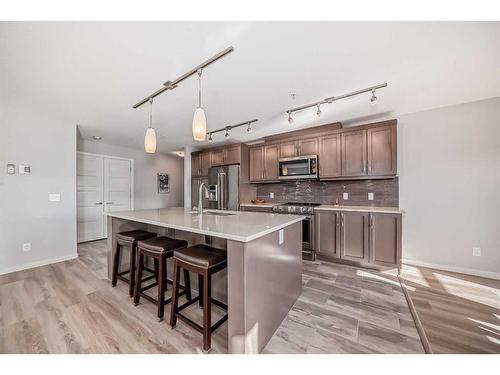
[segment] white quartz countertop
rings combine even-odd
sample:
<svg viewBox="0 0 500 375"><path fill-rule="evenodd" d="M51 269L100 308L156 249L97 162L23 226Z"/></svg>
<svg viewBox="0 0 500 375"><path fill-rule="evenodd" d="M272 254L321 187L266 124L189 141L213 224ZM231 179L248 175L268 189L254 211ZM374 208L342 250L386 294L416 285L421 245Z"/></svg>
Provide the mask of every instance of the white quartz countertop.
<svg viewBox="0 0 500 375"><path fill-rule="evenodd" d="M405 210L395 207L382 207L360 206L349 206L341 205L343 206L337 205L339 206L333 205L322 205L314 208L315 211L346 211L363 212L386 213L398 213L403 214Z"/></svg>
<svg viewBox="0 0 500 375"><path fill-rule="evenodd" d="M197 213L182 207L168 208L114 212L107 213L108 216L153 225L206 235L242 242L249 242L263 236L303 220L305 216L266 213L262 213L235 211L222 211L226 213L233 213L233 215L221 216L212 214L204 213L200 217ZM214 213L221 212L216 210L207 210Z"/></svg>

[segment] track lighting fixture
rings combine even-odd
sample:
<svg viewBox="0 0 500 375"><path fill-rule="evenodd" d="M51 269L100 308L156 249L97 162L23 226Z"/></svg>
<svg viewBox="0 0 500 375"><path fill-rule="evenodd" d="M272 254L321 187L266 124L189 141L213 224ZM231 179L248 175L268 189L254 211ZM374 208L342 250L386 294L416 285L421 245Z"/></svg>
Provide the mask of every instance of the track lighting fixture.
<svg viewBox="0 0 500 375"><path fill-rule="evenodd" d="M247 121L233 125L229 125L223 128L218 129L207 132L209 142L212 142L212 135L216 133L223 132L225 132L225 138L229 140L230 136L229 131L235 128L243 126L247 126L246 130L249 135L252 131L252 127L251 124L258 121L258 119L252 119L254 120Z"/></svg>
<svg viewBox="0 0 500 375"><path fill-rule="evenodd" d="M378 103L378 99L376 95L375 94L375 89L370 90L372 91L372 96L370 100L370 104L373 106L374 106Z"/></svg>
<svg viewBox="0 0 500 375"><path fill-rule="evenodd" d="M320 105L322 104L318 104L317 106L317 110L316 113L318 117L320 117L322 113L321 108L320 110Z"/></svg>
<svg viewBox="0 0 500 375"><path fill-rule="evenodd" d="M387 83L377 85L373 86L363 89L349 93L336 96L329 97L321 101L313 103L290 109L284 112L288 115L288 121L291 125L293 122L292 113L313 107L317 107L316 115L321 116L322 112L320 106L324 104L332 104L334 101L358 95L363 93L370 92L372 93L370 103L375 106L379 100L375 94L375 90L387 87Z"/></svg>
<svg viewBox="0 0 500 375"><path fill-rule="evenodd" d="M150 106L150 117L149 126L147 129L145 136L144 142L145 152L148 153L155 153L156 149L156 135L155 130L152 126L152 117L153 97L149 98Z"/></svg>

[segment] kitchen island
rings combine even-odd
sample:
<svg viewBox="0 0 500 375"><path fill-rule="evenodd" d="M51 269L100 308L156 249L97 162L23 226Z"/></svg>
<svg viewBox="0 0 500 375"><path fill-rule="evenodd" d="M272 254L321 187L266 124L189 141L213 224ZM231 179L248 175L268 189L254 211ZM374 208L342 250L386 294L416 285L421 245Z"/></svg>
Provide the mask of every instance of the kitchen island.
<svg viewBox="0 0 500 375"><path fill-rule="evenodd" d="M134 229L142 229L175 238L187 240L190 246L200 243L208 243L215 247L227 249L227 271L214 275L212 296L228 304L228 352L233 353L258 353L263 349L301 293L302 287L302 227L301 222L304 216L233 211L206 210L202 215L181 207L171 208L117 212L108 213L108 278L111 273L111 266L116 244L116 233Z"/></svg>

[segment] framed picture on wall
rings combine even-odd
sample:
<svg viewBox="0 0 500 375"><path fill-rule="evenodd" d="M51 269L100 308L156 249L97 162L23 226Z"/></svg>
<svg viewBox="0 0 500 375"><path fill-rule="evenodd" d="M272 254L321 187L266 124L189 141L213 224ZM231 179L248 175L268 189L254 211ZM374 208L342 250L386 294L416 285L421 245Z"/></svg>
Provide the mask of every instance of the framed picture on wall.
<svg viewBox="0 0 500 375"><path fill-rule="evenodd" d="M157 176L158 193L169 193L169 175L166 173L158 173Z"/></svg>

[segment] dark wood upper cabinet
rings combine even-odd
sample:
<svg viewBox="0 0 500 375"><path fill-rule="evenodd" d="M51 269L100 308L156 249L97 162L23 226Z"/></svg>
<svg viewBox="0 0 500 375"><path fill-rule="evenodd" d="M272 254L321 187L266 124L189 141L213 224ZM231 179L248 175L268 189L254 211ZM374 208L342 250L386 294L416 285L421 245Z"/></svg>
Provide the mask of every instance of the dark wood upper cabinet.
<svg viewBox="0 0 500 375"><path fill-rule="evenodd" d="M331 134L333 135L324 136L319 138L319 158L318 162L319 166L319 178L329 178L340 177L342 172L341 167L341 138L340 134Z"/></svg>
<svg viewBox="0 0 500 375"><path fill-rule="evenodd" d="M217 166L224 165L224 150L222 149L218 150L216 150L211 152L211 165L213 166Z"/></svg>
<svg viewBox="0 0 500 375"><path fill-rule="evenodd" d="M369 216L369 259L370 263L385 266L396 266L400 267L401 251L401 214L379 213L371 213Z"/></svg>
<svg viewBox="0 0 500 375"><path fill-rule="evenodd" d="M346 260L361 262L368 262L369 259L368 254L368 220L369 214L366 212L341 212L340 219L341 221L340 258Z"/></svg>
<svg viewBox="0 0 500 375"><path fill-rule="evenodd" d="M366 146L366 130L359 130L355 131L348 131L341 134L342 162L341 161L342 169L342 176L352 177L365 176L367 175L366 160L367 147Z"/></svg>
<svg viewBox="0 0 500 375"><path fill-rule="evenodd" d="M316 211L315 216L315 251L322 256L340 258L340 212L322 211Z"/></svg>
<svg viewBox="0 0 500 375"><path fill-rule="evenodd" d="M397 171L397 146L396 125L392 126L385 126L367 129L367 141L368 169L367 174L371 176L396 175Z"/></svg>
<svg viewBox="0 0 500 375"><path fill-rule="evenodd" d="M317 155L318 153L318 138L311 138L309 139L305 139L297 141L298 152L298 156L313 155Z"/></svg>
<svg viewBox="0 0 500 375"><path fill-rule="evenodd" d="M280 147L279 153L279 157L282 158L294 157L297 156L297 146L296 141L287 141L289 142L284 142L280 143L279 147Z"/></svg>
<svg viewBox="0 0 500 375"><path fill-rule="evenodd" d="M249 180L252 182L262 181L264 177L264 146L260 146L256 147L249 148Z"/></svg>
<svg viewBox="0 0 500 375"><path fill-rule="evenodd" d="M210 167L211 167L211 157L210 152L203 152L200 157L201 163L201 176L208 176L208 172Z"/></svg>
<svg viewBox="0 0 500 375"><path fill-rule="evenodd" d="M279 157L279 149L277 144L269 145L263 146L264 150L264 179L267 181L277 181L279 177L279 167L278 163Z"/></svg>
<svg viewBox="0 0 500 375"><path fill-rule="evenodd" d="M202 152L192 153L191 166L191 175L194 177L204 177L208 176L208 170L211 165L210 158L211 160L210 152L206 151Z"/></svg>
<svg viewBox="0 0 500 375"><path fill-rule="evenodd" d="M234 164L239 164L241 161L240 149L240 145L235 145L237 146L230 146L224 149L224 163L225 165Z"/></svg>

